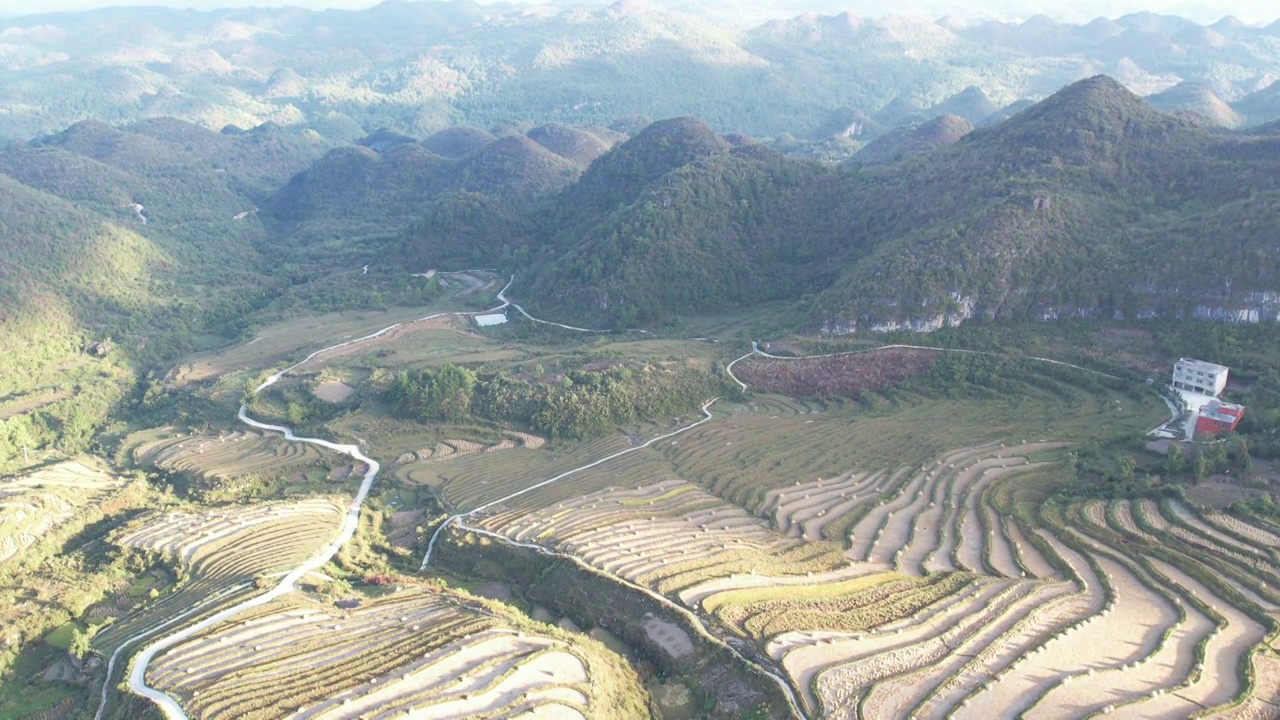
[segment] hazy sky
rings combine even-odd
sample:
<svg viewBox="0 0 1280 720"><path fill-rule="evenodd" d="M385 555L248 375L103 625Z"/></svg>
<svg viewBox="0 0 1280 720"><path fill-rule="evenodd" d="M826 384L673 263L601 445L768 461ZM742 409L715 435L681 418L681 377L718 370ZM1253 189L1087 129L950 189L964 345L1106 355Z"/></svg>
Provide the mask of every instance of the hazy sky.
<svg viewBox="0 0 1280 720"><path fill-rule="evenodd" d="M934 18L949 14L965 18L986 17L1021 19L1037 13L1044 13L1065 21L1078 21L1100 16L1113 16L1144 10L1180 15L1207 23L1232 14L1249 23L1268 23L1280 18L1280 4L1273 0L1078 0L1068 3L1057 0L898 0L890 4L879 0L694 0L654 0L655 4L696 11L703 6L709 15L723 20L742 12L741 21L750 22L769 17L786 17L810 10L828 13L844 10L867 16L880 16L890 12ZM130 2L117 0L0 0L0 15L9 16L53 11L78 10L121 5L161 5L175 7L205 9L234 6L273 6L290 5L314 9L335 8L359 9L376 4L376 0L148 0ZM552 0L551 4L604 5L607 0ZM538 0L513 0L517 2L534 2Z"/></svg>

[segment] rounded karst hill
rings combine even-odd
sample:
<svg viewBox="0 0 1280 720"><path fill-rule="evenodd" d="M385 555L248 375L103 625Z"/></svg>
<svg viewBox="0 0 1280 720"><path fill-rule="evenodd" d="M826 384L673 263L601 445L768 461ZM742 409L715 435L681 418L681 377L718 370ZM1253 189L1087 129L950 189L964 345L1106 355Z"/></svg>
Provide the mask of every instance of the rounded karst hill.
<svg viewBox="0 0 1280 720"><path fill-rule="evenodd" d="M1165 91L1146 97L1147 101L1156 107L1168 111L1182 111L1205 120L1212 126L1228 128L1242 127L1246 123L1243 117L1203 82L1185 81Z"/></svg>
<svg viewBox="0 0 1280 720"><path fill-rule="evenodd" d="M943 115L924 123L897 128L872 141L851 158L850 165L868 165L890 163L908 156L918 154L935 148L954 144L974 130L974 125L967 120L955 115Z"/></svg>
<svg viewBox="0 0 1280 720"><path fill-rule="evenodd" d="M580 175L580 167L545 148L527 137L513 135L497 139L461 160L455 169L453 187L460 190L485 193L515 200L529 200L558 191L575 180Z"/></svg>
<svg viewBox="0 0 1280 720"><path fill-rule="evenodd" d="M970 139L975 147L989 148L997 147L1022 154L1025 159L1034 153L1046 160L1056 157L1062 163L1087 167L1099 172L1115 168L1112 164L1118 153L1142 155L1157 153L1177 134L1186 130L1194 123L1160 111L1110 77L1100 75L1076 82L1000 124L974 133Z"/></svg>
<svg viewBox="0 0 1280 720"><path fill-rule="evenodd" d="M583 167L588 165L609 150L612 144L590 132L558 123L551 123L529 130L527 136L550 151Z"/></svg>
<svg viewBox="0 0 1280 720"><path fill-rule="evenodd" d="M457 159L476 151L495 140L493 135L482 129L469 126L454 126L439 131L421 141L422 145L432 152L443 157Z"/></svg>
<svg viewBox="0 0 1280 720"><path fill-rule="evenodd" d="M973 124L977 124L999 110L998 106L990 99L982 89L976 86L970 86L929 109L927 114L932 117L943 115L952 115L961 117Z"/></svg>
<svg viewBox="0 0 1280 720"><path fill-rule="evenodd" d="M690 117L679 117L652 123L629 140L618 145L591 165L582 178L572 189L576 203L583 207L593 207L600 204L611 204L610 200L625 197L634 197L646 186L671 171L706 157L729 152L731 144L698 119Z"/></svg>

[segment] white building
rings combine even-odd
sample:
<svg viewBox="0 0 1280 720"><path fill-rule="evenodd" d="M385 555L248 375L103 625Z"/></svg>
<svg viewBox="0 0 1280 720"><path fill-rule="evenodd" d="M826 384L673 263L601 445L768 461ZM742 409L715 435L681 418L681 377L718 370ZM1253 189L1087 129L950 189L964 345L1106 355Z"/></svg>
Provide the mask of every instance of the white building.
<svg viewBox="0 0 1280 720"><path fill-rule="evenodd" d="M473 316L476 324L481 327L485 327L507 323L509 317L504 313L495 313L493 314L485 314Z"/></svg>
<svg viewBox="0 0 1280 720"><path fill-rule="evenodd" d="M1174 388L1188 392L1215 397L1219 396L1227 384L1229 369L1225 366L1198 360L1186 358L1181 358L1175 364L1173 372L1172 381Z"/></svg>

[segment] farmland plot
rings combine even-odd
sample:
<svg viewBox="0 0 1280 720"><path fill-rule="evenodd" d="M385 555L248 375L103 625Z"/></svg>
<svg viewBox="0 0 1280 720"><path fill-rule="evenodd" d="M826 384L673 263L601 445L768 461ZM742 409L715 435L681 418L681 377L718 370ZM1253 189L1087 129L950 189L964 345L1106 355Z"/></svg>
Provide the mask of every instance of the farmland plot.
<svg viewBox="0 0 1280 720"><path fill-rule="evenodd" d="M108 654L136 633L155 627L206 603L212 611L212 599L225 600L252 591L252 580L261 575L287 570L328 543L340 527L345 505L328 499L318 498L296 503L190 511L154 512L133 522L114 537L116 544L163 553L175 560L189 581L152 605L103 629L95 638L94 645Z"/></svg>
<svg viewBox="0 0 1280 720"><path fill-rule="evenodd" d="M592 689L594 673L615 669L600 664L600 656L583 641L541 635L513 628L493 613L474 608L445 593L408 587L402 592L345 611L302 598L274 603L171 649L152 666L149 678L202 718L341 718L402 716L441 718L516 716L522 713L567 718L626 716L623 708L607 707L611 698Z"/></svg>
<svg viewBox="0 0 1280 720"><path fill-rule="evenodd" d="M67 461L16 478L0 481L0 565L35 545L61 525L75 518L79 509L99 501L105 496L122 487L124 482L99 469L92 468L78 461Z"/></svg>
<svg viewBox="0 0 1280 720"><path fill-rule="evenodd" d="M468 528L573 556L603 573L678 601L736 649L754 643L765 668L785 675L811 717L1079 717L1095 714L1166 718L1213 712L1250 699L1254 651L1274 632L1280 573L1272 532L1221 513L1207 514L1174 501L1074 501L1017 490L1050 477L1066 443L1146 429L1155 400L1117 387L1088 391L1062 378L1040 378L977 397L920 400L891 388L899 370L918 375L933 362L928 352L862 364L868 377L840 378L840 362L816 363L838 395L858 384L860 403L758 395L748 403L716 405L714 420L649 445L640 436L615 435L581 443L542 444L513 434L491 445L406 435L390 454L394 478L437 496ZM425 600L413 591L343 612L298 598L190 640L153 665L152 680L209 716L415 717L596 717L592 662L561 636L513 632L489 615L460 620L461 607ZM794 363L753 359L740 365L753 384L793 390L811 383ZM163 463L205 454L167 442L142 448ZM196 565L203 551L159 541L154 545ZM645 432L656 436L691 424L677 417ZM278 696L268 691L274 681L289 687Z"/></svg>
<svg viewBox="0 0 1280 720"><path fill-rule="evenodd" d="M514 450L537 450L545 445L546 439L528 433L508 431L500 442L487 445L471 441L451 439L401 455L391 469L392 476L410 484L419 485L439 486L446 481L442 473L448 473L449 469L440 467L440 463L450 463L474 456ZM524 460L529 458L523 457L514 460Z"/></svg>
<svg viewBox="0 0 1280 720"><path fill-rule="evenodd" d="M624 489L609 487L571 499L560 500L536 511L496 509L478 524L519 541L535 542L575 555L606 572L672 595L713 578L729 578L738 574L793 575L828 572L847 565L835 545L806 543L778 535L758 518L686 482L670 479ZM621 458L614 472L588 473L578 483L585 485L636 477L649 462Z"/></svg>
<svg viewBox="0 0 1280 720"><path fill-rule="evenodd" d="M325 458L317 448L309 444L288 442L278 435L266 435L249 431L233 431L228 433L182 436L147 443L135 450L135 458L139 463L152 465L170 472L187 474L198 480L226 480L257 473L277 473L324 462Z"/></svg>
<svg viewBox="0 0 1280 720"><path fill-rule="evenodd" d="M690 434L566 478L566 486L540 489L486 510L471 522L519 542L535 543L576 556L603 571L667 595L715 619L723 627L758 642L786 671L812 707L831 714L863 697L872 684L924 671L925 681L884 690L869 702L886 711L924 702L924 688L941 688L954 673L965 676L963 688L971 689L1014 660L1009 654L973 661L993 641L1027 649L1049 632L1102 607L1103 597L1091 573L1085 559L1072 556L1088 579L1079 578L1059 554L1027 539L1031 531L993 512L987 496L992 488L1045 466L1028 459L1058 450L1060 442L1004 446L997 442L954 452L912 468L869 473L847 472L762 491L759 517L673 474L675 462L707 452L706 438ZM840 519L857 514L849 529L848 559L841 560L836 547L818 539L815 524ZM957 705L965 692L950 691Z"/></svg>
<svg viewBox="0 0 1280 720"><path fill-rule="evenodd" d="M1222 620L1207 606L1236 601L1220 596L1201 607L1188 589L1103 538L1031 526L998 510L993 497L1053 466L1063 442L988 442L895 468L869 468L839 445L848 423L826 406L768 399L722 411L721 420L514 498L471 519L490 532L572 554L605 572L672 597L761 647L781 666L814 714L825 716L1001 716L1068 717L1117 711L1207 684L1193 659L1200 651L1224 668L1262 639L1260 624L1246 625L1234 643L1220 642ZM1218 518L1202 519L1157 504L1091 502L1070 513L1102 532L1123 519L1135 533L1175 537L1227 556L1242 571L1267 567L1250 536ZM511 491L540 483L540 473L468 459L475 466L443 483L444 497L475 507L476 479ZM770 424L808 424L809 432L765 460L755 442ZM1227 704L1244 685L1207 679L1218 690L1204 699ZM846 561L838 560L824 537L849 541ZM588 454L598 457L617 452L617 441L598 441ZM1143 706L1157 716L1169 716L1169 707Z"/></svg>
<svg viewBox="0 0 1280 720"><path fill-rule="evenodd" d="M1201 516L1173 501L1089 501L1066 507L1067 528L1008 513L1011 489L1040 477L1060 460L1065 441L993 440L926 457L905 453L911 465L885 465L857 443L856 426L838 407L765 395L751 404L721 408L715 422L487 508L472 520L493 533L571 554L603 571L666 595L759 647L783 670L814 717L1078 717L1094 714L1170 718L1236 703L1247 688L1240 673L1270 628L1257 614L1273 609L1272 573L1277 571L1268 531L1223 514ZM464 508L535 484L567 464L504 464L468 457L442 486L444 496ZM1182 566L1142 556L1131 543L1156 542L1189 558L1222 560L1224 590L1211 588ZM603 457L622 448L616 438L597 441L586 456ZM883 449L889 441L868 427L870 445ZM845 544L843 563L832 540Z"/></svg>

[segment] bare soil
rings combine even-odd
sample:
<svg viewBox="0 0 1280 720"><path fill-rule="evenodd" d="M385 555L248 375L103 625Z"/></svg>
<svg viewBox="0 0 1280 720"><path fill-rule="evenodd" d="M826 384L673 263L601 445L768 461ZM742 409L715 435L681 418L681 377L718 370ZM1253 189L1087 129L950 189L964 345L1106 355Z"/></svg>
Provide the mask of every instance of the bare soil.
<svg viewBox="0 0 1280 720"><path fill-rule="evenodd" d="M937 352L909 349L888 349L879 351L817 358L781 360L757 357L749 358L735 367L735 372L752 388L797 397L830 397L834 396L857 397L866 391L872 391L891 386L928 370L937 356Z"/></svg>
<svg viewBox="0 0 1280 720"><path fill-rule="evenodd" d="M318 398L327 402L334 403L341 403L348 399L355 393L355 389L345 383L338 381L327 381L319 384L312 392Z"/></svg>
<svg viewBox="0 0 1280 720"><path fill-rule="evenodd" d="M1187 498L1195 503L1219 509L1227 507L1238 502L1246 502L1257 498L1266 491L1241 486L1227 480L1227 478L1215 479L1211 477L1205 481L1186 488Z"/></svg>

